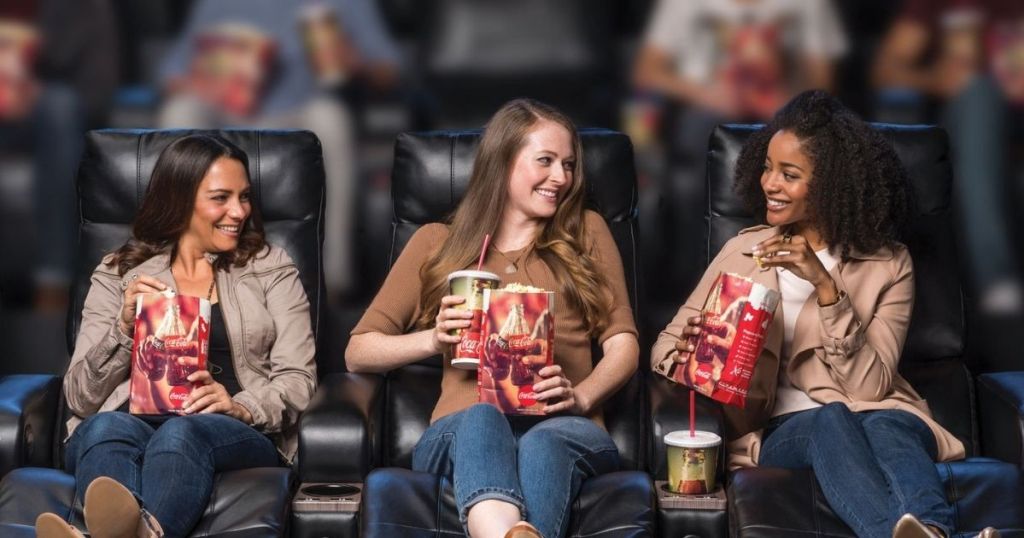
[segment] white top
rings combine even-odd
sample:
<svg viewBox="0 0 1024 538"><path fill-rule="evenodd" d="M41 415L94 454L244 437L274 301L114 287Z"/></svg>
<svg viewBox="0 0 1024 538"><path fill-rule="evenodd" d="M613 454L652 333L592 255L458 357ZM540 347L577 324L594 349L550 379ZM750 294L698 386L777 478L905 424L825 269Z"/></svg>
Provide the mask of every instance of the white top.
<svg viewBox="0 0 1024 538"><path fill-rule="evenodd" d="M668 433L663 438L666 445L687 448L706 448L715 447L721 444L721 439L716 433L696 430L693 437L690 436L689 430L680 430Z"/></svg>
<svg viewBox="0 0 1024 538"><path fill-rule="evenodd" d="M765 44L765 50L774 51L792 59L807 56L832 60L844 54L848 46L839 19L830 0L659 0L646 30L645 42L675 57L678 75L698 83L709 84L718 77L716 71L727 65L726 58L741 46L737 41L743 38L741 28L765 28L775 42Z"/></svg>
<svg viewBox="0 0 1024 538"><path fill-rule="evenodd" d="M778 278L783 307L784 336L781 353L781 360L775 406L771 416L776 416L819 407L823 404L813 401L802 389L793 386L787 373L793 339L798 317L814 290L814 286L809 282L782 268L777 268ZM814 252L827 271L831 271L838 261L827 248Z"/></svg>

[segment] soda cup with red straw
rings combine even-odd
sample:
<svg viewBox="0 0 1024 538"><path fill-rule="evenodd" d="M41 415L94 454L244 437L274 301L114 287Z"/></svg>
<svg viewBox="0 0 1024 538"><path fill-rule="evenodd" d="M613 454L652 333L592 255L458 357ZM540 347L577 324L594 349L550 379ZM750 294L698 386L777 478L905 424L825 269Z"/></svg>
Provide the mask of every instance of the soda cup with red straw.
<svg viewBox="0 0 1024 538"><path fill-rule="evenodd" d="M448 275L450 294L465 297L465 302L452 308L470 310L473 314L470 327L465 329L451 329L448 334L455 335L461 335L461 341L453 347L452 365L458 368L471 370L478 368L482 351L483 315L483 289L495 289L500 286L500 278L495 274L481 270L490 239L490 234L486 234L484 239L478 264L476 270L466 270L456 271Z"/></svg>

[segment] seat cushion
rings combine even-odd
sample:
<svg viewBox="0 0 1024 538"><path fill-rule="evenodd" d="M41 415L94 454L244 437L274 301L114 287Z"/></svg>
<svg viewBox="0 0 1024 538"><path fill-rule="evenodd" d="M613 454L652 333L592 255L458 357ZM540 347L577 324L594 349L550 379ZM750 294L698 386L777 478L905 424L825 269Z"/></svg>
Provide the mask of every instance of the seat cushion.
<svg viewBox="0 0 1024 538"><path fill-rule="evenodd" d="M365 484L362 508L362 537L369 538L464 536L456 508L451 484L447 479L436 475L397 468L381 468L369 473ZM653 536L656 500L652 484L648 474L632 471L624 471L599 476L585 481L573 505L568 536L614 538Z"/></svg>
<svg viewBox="0 0 1024 538"><path fill-rule="evenodd" d="M290 468L259 468L220 473L216 477L213 495L207 509L193 533L192 537L238 536L255 537L279 537L284 535L289 514L292 485L292 474ZM65 517L81 529L85 529L81 512L81 501L76 498L74 477L60 470L40 468L19 468L7 474L0 483L0 537L35 537L34 522L39 513L50 511Z"/></svg>
<svg viewBox="0 0 1024 538"><path fill-rule="evenodd" d="M809 469L793 470L774 468L742 469L733 474L729 491L730 526L734 535L753 538L811 535L854 538L855 534L833 512ZM1007 463L985 458L974 458L958 462L936 464L948 496L954 506L956 531L973 536L987 525L1007 531L1024 532L1024 476L1019 468Z"/></svg>

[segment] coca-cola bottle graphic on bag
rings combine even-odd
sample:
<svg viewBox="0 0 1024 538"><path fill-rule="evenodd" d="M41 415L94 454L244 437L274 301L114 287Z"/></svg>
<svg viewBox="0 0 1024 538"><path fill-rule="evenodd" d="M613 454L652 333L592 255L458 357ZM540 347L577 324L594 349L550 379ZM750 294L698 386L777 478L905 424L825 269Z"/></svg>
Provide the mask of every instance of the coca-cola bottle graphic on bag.
<svg viewBox="0 0 1024 538"><path fill-rule="evenodd" d="M514 385L521 387L533 383L533 373L529 366L524 359L532 350L532 344L531 333L525 320L523 304L514 304L502 329L502 335L508 343L511 360L511 380Z"/></svg>
<svg viewBox="0 0 1024 538"><path fill-rule="evenodd" d="M183 336L184 329L180 320L180 308L172 298L166 302L165 311L160 324L154 334L147 336L143 344L139 357L140 366L152 382L163 378L169 365L176 362L174 351L168 347L168 340Z"/></svg>
<svg viewBox="0 0 1024 538"><path fill-rule="evenodd" d="M167 372L167 384L174 386L180 386L188 383L188 376L198 368L192 364L180 364L177 360L184 357L190 359L196 357L198 349L196 348L197 336L199 332L199 317L196 318L186 334L183 330L177 335L167 338L164 342L168 349L174 352L168 355ZM175 319L178 328L185 328L181 323L178 307L175 303L174 309Z"/></svg>
<svg viewBox="0 0 1024 538"><path fill-rule="evenodd" d="M512 306L497 336L491 335L487 343L486 352L488 359L488 366L492 369L493 377L496 381L504 380L512 372L514 384L519 385L523 383L516 383L517 365L521 367L522 345L522 340L528 337L526 326L523 317L523 308L520 303Z"/></svg>

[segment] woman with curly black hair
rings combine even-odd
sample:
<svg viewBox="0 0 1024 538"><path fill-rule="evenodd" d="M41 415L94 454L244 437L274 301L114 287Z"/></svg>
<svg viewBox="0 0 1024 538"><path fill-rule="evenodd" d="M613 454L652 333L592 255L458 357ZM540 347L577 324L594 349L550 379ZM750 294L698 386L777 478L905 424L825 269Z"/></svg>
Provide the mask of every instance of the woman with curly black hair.
<svg viewBox="0 0 1024 538"><path fill-rule="evenodd" d="M954 517L933 462L963 458L964 445L931 418L927 404L899 374L897 368L915 297L911 256L900 241L912 204L907 175L889 143L826 92L812 91L798 95L745 144L737 164L735 188L766 224L745 229L723 247L690 297L659 337L652 352L652 368L671 379L674 368L688 367L700 332L701 306L720 272L742 274L781 293L782 298L758 360L744 410L728 406L725 410L731 469L754 466L811 468L834 511L861 537L905 536L950 536ZM728 346L732 338L711 335L708 343Z"/></svg>

